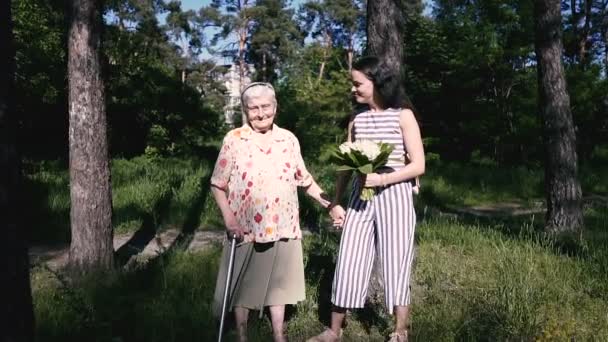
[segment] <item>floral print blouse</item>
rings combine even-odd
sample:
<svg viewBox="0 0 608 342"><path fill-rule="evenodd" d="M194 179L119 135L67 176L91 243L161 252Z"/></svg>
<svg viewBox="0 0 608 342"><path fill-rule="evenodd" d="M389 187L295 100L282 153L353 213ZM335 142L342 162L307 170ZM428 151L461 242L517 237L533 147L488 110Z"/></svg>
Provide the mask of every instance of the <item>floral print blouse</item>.
<svg viewBox="0 0 608 342"><path fill-rule="evenodd" d="M297 186L307 187L312 183L313 179L305 167L297 138L289 131L273 125L271 143L266 149L258 145L252 138L253 130L247 125L231 130L225 137L211 179L211 184L228 192L228 203L241 227L246 231L244 242L272 242L283 238L300 239L302 235L299 225L299 212Z"/></svg>

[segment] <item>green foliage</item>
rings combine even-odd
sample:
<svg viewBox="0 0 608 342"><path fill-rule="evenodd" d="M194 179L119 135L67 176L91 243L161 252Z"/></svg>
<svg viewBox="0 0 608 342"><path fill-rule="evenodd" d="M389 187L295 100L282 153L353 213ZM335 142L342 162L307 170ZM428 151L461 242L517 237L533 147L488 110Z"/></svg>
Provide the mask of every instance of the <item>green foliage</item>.
<svg viewBox="0 0 608 342"><path fill-rule="evenodd" d="M46 158L56 158L58 149L67 149L67 86L66 82L67 64L67 20L64 14L64 7L61 2L50 0L16 0L11 2L14 27L13 28L15 52L15 104L20 123L20 135L28 138L19 146L24 155Z"/></svg>
<svg viewBox="0 0 608 342"><path fill-rule="evenodd" d="M210 167L207 161L164 158L143 156L131 159L113 159L112 165L113 223L116 233L132 232L139 229L159 230L167 226L179 226L194 230L207 219L207 215L215 216L215 206L212 199L208 197L208 180L210 176ZM56 163L33 163L26 166L25 198L31 198L30 209L33 215L28 215L29 224L32 228L30 240L37 242L58 242L69 241L70 222L69 218L70 198L67 166Z"/></svg>
<svg viewBox="0 0 608 342"><path fill-rule="evenodd" d="M409 16L405 38L406 53L407 87L419 112L425 136L438 137L440 141L432 151L451 159L467 160L475 149L499 163L530 162L539 158L541 151L529 147L539 146L536 113L536 72L533 66L533 35L531 3L524 1L508 1L460 2L436 1L434 19L418 16Z"/></svg>
<svg viewBox="0 0 608 342"><path fill-rule="evenodd" d="M489 226L474 226L442 220L432 220L420 226L418 230L419 245L415 276L417 286L414 290L415 301L413 311L413 321L415 340L447 341L452 340L533 340L592 339L606 334L605 318L599 311L605 300L600 294L602 289L592 285L603 277L589 276L588 268L597 265L593 257L569 257L555 252L553 241L528 235L523 226L521 233L512 238ZM606 252L597 249L598 254Z"/></svg>
<svg viewBox="0 0 608 342"><path fill-rule="evenodd" d="M107 86L111 149L113 155L130 157L144 152L166 156L180 154L194 154L203 149L206 143L215 138L216 132L220 130L219 114L206 105L194 81L183 84L180 75L183 70L179 64L169 63L176 55L164 36L155 28L152 32L123 30L119 27L109 26L106 38L106 53L111 61ZM214 91L211 86L204 89L211 95ZM153 21L150 25L156 25Z"/></svg>
<svg viewBox="0 0 608 342"><path fill-rule="evenodd" d="M316 46L312 45L302 49L299 54L285 70L285 82L279 83L278 92L279 115L276 120L279 125L290 130L299 138L303 156L318 156L322 160L326 160L329 156L327 152L330 146L344 142L347 124L349 116L353 111L349 98L350 80L339 49L332 50L334 54L326 68L326 78L318 79L318 65L315 58L319 52Z"/></svg>
<svg viewBox="0 0 608 342"><path fill-rule="evenodd" d="M151 261L143 268L130 273L118 273L111 277L100 277L94 276L77 287L73 287L63 281L61 276L41 267L33 268L32 284L34 295L34 306L37 319L37 339L47 341L206 341L214 339L216 329L211 308L219 255L217 248L198 253L174 252Z"/></svg>
<svg viewBox="0 0 608 342"><path fill-rule="evenodd" d="M293 15L293 10L287 7L287 2L283 0L259 0L255 2L257 10L254 24L252 26L251 40L247 52L247 60L254 65L256 73L254 79L269 82L274 82L278 76L279 66L283 63L301 47L303 43L303 36L296 24L292 19Z"/></svg>
<svg viewBox="0 0 608 342"><path fill-rule="evenodd" d="M592 340L608 335L605 308L608 304L606 266L608 255L602 247L606 236L592 236L587 250L575 255L563 254L553 241L536 234L527 226L506 227L499 222L467 223L456 219L430 218L417 226L416 255L412 287L412 326L410 340L417 341L489 340ZM43 267L33 267L32 275L38 339L49 341L75 341L85 339L93 341L197 341L214 339L217 325L210 313L220 249L212 248L199 253L171 252L152 260L129 272L120 271L112 277L93 278L77 287L72 287L59 275ZM304 236L304 257L307 299L288 310L286 331L290 339L300 341L319 333L327 322L330 306L331 286L340 235L332 230ZM349 316L344 339L351 340L381 341L392 329L391 317L376 310L360 310ZM251 341L266 341L271 335L268 317L258 320L252 318L249 330ZM597 227L594 233L601 234L601 227ZM227 338L235 337L231 329Z"/></svg>

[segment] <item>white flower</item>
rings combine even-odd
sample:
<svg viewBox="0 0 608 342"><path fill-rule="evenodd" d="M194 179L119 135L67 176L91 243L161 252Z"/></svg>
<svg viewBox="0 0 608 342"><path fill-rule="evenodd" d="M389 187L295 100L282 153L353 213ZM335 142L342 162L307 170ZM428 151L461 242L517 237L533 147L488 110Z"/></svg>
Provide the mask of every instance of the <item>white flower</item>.
<svg viewBox="0 0 608 342"><path fill-rule="evenodd" d="M339 146L339 149L341 153L346 154L350 153L353 145L351 142L345 142Z"/></svg>
<svg viewBox="0 0 608 342"><path fill-rule="evenodd" d="M355 145L351 147L351 148L360 152L364 155L371 161L372 161L377 158L381 151L380 148L379 144L369 140L363 140L365 141L360 141L353 144Z"/></svg>

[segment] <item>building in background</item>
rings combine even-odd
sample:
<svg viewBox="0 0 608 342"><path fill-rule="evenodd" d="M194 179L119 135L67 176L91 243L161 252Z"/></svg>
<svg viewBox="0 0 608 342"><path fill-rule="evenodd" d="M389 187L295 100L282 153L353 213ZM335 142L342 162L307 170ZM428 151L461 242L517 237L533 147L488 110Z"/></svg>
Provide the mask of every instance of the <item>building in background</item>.
<svg viewBox="0 0 608 342"><path fill-rule="evenodd" d="M241 109L240 95L242 87L250 83L251 81L251 76L253 72L253 65L248 65L248 70L245 71L245 76L241 85L239 74L239 65L234 63L233 64L223 65L221 68L222 72L221 76L226 90L225 96L224 121L228 126L233 127L239 126L245 121Z"/></svg>

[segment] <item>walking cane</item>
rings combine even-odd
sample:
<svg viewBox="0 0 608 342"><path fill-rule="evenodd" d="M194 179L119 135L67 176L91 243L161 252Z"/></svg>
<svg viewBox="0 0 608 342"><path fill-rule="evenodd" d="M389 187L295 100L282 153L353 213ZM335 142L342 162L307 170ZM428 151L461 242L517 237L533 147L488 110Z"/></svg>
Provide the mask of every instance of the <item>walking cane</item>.
<svg viewBox="0 0 608 342"><path fill-rule="evenodd" d="M229 291L231 285L231 281L233 269L233 264L236 246L236 234L233 234L232 237L228 268L226 279L226 283L223 298L222 310L220 323L218 335L218 342L221 342L224 328L225 315L227 310L228 299Z"/></svg>

